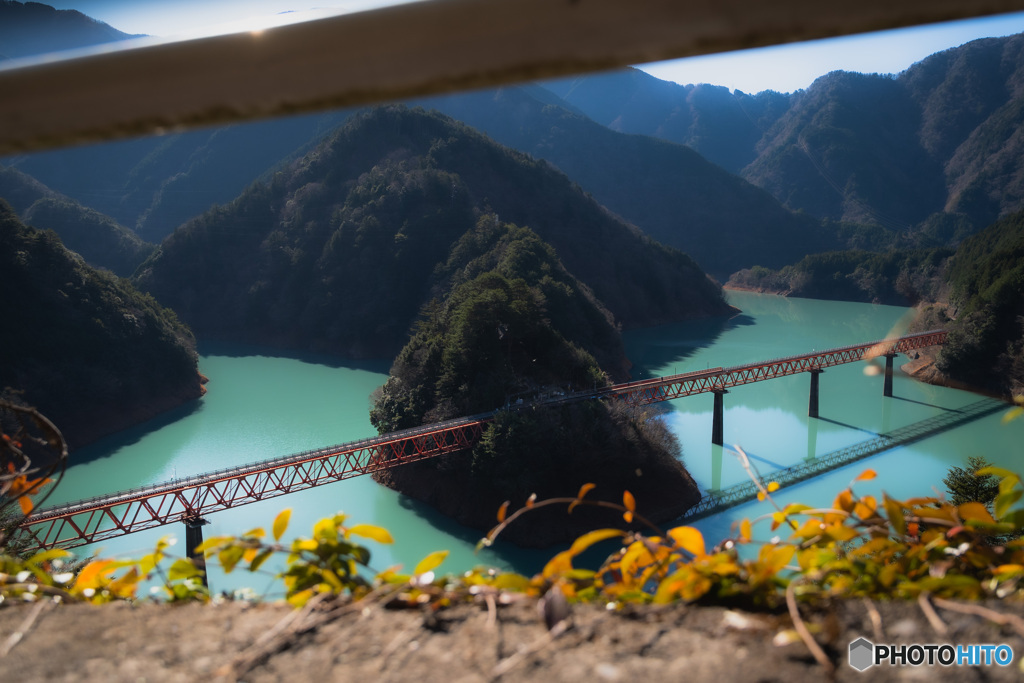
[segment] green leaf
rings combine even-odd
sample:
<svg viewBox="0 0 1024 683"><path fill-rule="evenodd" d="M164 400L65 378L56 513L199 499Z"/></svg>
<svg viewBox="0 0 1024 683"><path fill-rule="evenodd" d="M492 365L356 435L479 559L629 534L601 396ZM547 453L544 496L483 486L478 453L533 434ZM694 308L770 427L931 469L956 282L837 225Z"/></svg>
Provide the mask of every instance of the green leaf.
<svg viewBox="0 0 1024 683"><path fill-rule="evenodd" d="M230 546L218 552L218 559L225 573L230 573L243 557L245 551L244 548L237 546Z"/></svg>
<svg viewBox="0 0 1024 683"><path fill-rule="evenodd" d="M1011 506L1019 500L1024 493L1021 489L1014 489L1012 490L998 494L994 501L994 507L995 517L1001 520L1009 510Z"/></svg>
<svg viewBox="0 0 1024 683"><path fill-rule="evenodd" d="M181 580L202 575L202 573L189 559L177 559L168 570L168 579L171 581Z"/></svg>
<svg viewBox="0 0 1024 683"><path fill-rule="evenodd" d="M250 564L249 571L252 572L256 572L260 567L273 553L273 549L269 548L265 548L257 554Z"/></svg>

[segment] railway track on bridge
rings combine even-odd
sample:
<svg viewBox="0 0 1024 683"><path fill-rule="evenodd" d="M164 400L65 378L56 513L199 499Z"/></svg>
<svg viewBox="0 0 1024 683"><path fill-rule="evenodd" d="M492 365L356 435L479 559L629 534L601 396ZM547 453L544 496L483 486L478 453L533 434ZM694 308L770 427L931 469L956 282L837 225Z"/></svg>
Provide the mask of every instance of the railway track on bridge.
<svg viewBox="0 0 1024 683"><path fill-rule="evenodd" d="M330 447L308 451L182 479L116 493L39 510L20 525L32 548L75 547L172 523L193 520L215 512L398 466L467 449L476 443L498 410ZM934 331L732 367L706 370L616 385L595 391L576 393L500 410L512 410L605 398L641 405L708 392L722 392L727 388L777 378L882 356L886 357L945 342L945 331Z"/></svg>

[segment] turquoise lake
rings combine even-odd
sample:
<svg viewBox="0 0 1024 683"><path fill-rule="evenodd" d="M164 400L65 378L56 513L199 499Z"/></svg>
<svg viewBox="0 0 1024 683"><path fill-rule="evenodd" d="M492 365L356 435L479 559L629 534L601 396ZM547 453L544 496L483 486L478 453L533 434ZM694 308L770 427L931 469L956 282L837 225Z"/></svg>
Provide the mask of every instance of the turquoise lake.
<svg viewBox="0 0 1024 683"><path fill-rule="evenodd" d="M385 380L388 362L347 362L334 358L286 355L238 345L201 345L200 369L210 379L207 396L148 423L107 438L72 454L73 465L47 504L56 504L372 436L368 415L371 392ZM711 445L712 396L700 395L665 403L662 416L681 440L684 462L702 488L724 488L747 479L732 448L740 445L763 475L978 401L978 395L924 384L896 373L893 398L882 398L882 375L865 373L865 363L830 368L820 378L820 419L807 418L809 376L805 374L737 387L725 396L724 447ZM629 332L624 336L635 379L740 364L879 339L904 329L912 311L898 307L786 298L730 291L730 302L742 311L733 318L671 325ZM451 554L440 570L460 571L481 563L533 573L553 551L524 551L501 543L476 555L473 548L482 533L456 524L364 476L210 515L204 536L239 533L258 525L268 528L279 510L293 508L290 534L309 535L315 520L340 510L353 520L388 527L397 542L392 547L369 542L374 570L400 564L410 568L432 550L449 550ZM932 495L943 490L942 479L950 466L963 464L969 455L981 455L996 464L1020 470L1024 419L1003 424L1001 412L924 440L891 450L778 492L776 501L825 505L864 468L875 468L879 478L856 485L859 492L878 495L883 490L896 497ZM114 539L77 552L136 557L152 548L157 539L168 534L184 539L184 529L175 525ZM756 501L696 523L711 544L727 536L734 521L767 513L770 505ZM210 574L215 591L247 586L264 593L272 580L237 571L229 576ZM768 524L761 524L759 535L768 538Z"/></svg>

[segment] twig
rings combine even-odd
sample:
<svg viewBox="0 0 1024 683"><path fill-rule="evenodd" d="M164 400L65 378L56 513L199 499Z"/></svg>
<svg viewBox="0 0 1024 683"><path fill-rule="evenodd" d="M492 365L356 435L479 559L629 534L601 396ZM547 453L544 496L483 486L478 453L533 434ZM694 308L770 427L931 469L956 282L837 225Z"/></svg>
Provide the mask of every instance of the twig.
<svg viewBox="0 0 1024 683"><path fill-rule="evenodd" d="M271 633L266 634L228 663L218 669L217 675L233 681L249 672L272 655L285 649L299 637L345 615L373 604L377 598L383 598L406 587L402 585L381 587L372 591L359 600L355 600L333 608L319 614L311 614L314 608L332 595L328 593L320 594L311 599L298 613L291 614L277 623Z"/></svg>
<svg viewBox="0 0 1024 683"><path fill-rule="evenodd" d="M918 595L918 603L929 622L938 635L946 635L948 628L935 611L929 600L929 593L925 591Z"/></svg>
<svg viewBox="0 0 1024 683"><path fill-rule="evenodd" d="M882 621L881 616L874 604L868 597L864 597L863 602L866 608L872 624L873 634L876 642L884 642L885 638L882 626Z"/></svg>
<svg viewBox="0 0 1024 683"><path fill-rule="evenodd" d="M9 636L0 649L0 658L6 657L9 653L23 638L33 627L37 619L44 609L55 604L50 600L40 600L34 606L28 615L16 631Z"/></svg>
<svg viewBox="0 0 1024 683"><path fill-rule="evenodd" d="M488 615L486 623L486 628L494 628L496 621L496 601L493 593L488 593L485 595L485 599L488 609Z"/></svg>
<svg viewBox="0 0 1024 683"><path fill-rule="evenodd" d="M977 605L959 603L940 598L933 598L934 604L943 609L982 617L996 624L1009 626L1020 635L1024 636L1024 619L1016 615L1003 613Z"/></svg>
<svg viewBox="0 0 1024 683"><path fill-rule="evenodd" d="M791 581L787 587L786 592L786 602L794 627L801 639L811 652L815 659L826 671L828 675L834 674L834 666L827 656L809 632L800 614L795 598L795 581Z"/></svg>
<svg viewBox="0 0 1024 683"><path fill-rule="evenodd" d="M409 626L395 636L389 645L383 649L378 657L380 661L378 669L383 672L389 662L391 655L400 647L403 642L407 642L410 635L422 627L422 620L414 620Z"/></svg>
<svg viewBox="0 0 1024 683"><path fill-rule="evenodd" d="M559 637L564 634L571 624L570 619L564 619L553 626L550 630L527 646L519 649L515 653L497 663L492 671L491 680L496 680L523 662L525 658L542 650L548 646Z"/></svg>

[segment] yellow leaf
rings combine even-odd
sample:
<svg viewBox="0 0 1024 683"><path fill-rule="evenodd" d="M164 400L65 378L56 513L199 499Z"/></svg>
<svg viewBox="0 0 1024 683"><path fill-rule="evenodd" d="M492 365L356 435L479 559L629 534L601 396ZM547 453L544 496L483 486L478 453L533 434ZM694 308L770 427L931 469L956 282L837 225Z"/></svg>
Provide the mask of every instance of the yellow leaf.
<svg viewBox="0 0 1024 683"><path fill-rule="evenodd" d="M971 520L977 520L990 523L996 523L984 505L978 502L968 502L961 505L957 508L958 513L962 520L966 521Z"/></svg>
<svg viewBox="0 0 1024 683"><path fill-rule="evenodd" d="M697 557L701 557L706 554L705 543L702 533L698 529L687 526L682 526L671 529L667 532L668 536L672 538L676 545Z"/></svg>
<svg viewBox="0 0 1024 683"><path fill-rule="evenodd" d="M760 490L757 494L757 500L760 502L764 502L762 501L766 500L766 496L765 492L761 491Z"/></svg>
<svg viewBox="0 0 1024 683"><path fill-rule="evenodd" d="M780 489L780 485L777 481L772 481L767 484L766 488L769 494L770 493L774 492Z"/></svg>
<svg viewBox="0 0 1024 683"><path fill-rule="evenodd" d="M634 497L627 489L623 494L623 503L626 508L629 512L635 512L636 508L636 505Z"/></svg>
<svg viewBox="0 0 1024 683"><path fill-rule="evenodd" d="M418 563L413 573L419 575L433 570L441 564L445 560L449 553L446 549L442 551L436 551L431 553Z"/></svg>
<svg viewBox="0 0 1024 683"><path fill-rule="evenodd" d="M588 492L594 489L596 485L592 483L584 483L581 487L577 495L576 499L583 499Z"/></svg>
<svg viewBox="0 0 1024 683"><path fill-rule="evenodd" d="M572 570L571 555L569 551L562 551L551 558L545 566L542 573L544 577L549 579L554 578L564 573Z"/></svg>
<svg viewBox="0 0 1024 683"><path fill-rule="evenodd" d="M504 521L506 517L510 501L506 500L500 507L497 514L497 521L500 523Z"/></svg>
<svg viewBox="0 0 1024 683"><path fill-rule="evenodd" d="M854 479L854 481L865 481L875 479L877 475L876 471L872 469L867 469Z"/></svg>
<svg viewBox="0 0 1024 683"><path fill-rule="evenodd" d="M350 528L349 533L371 539L383 544L391 544L394 542L390 533L385 529L379 526L364 524L359 524Z"/></svg>
<svg viewBox="0 0 1024 683"><path fill-rule="evenodd" d="M595 544L604 540L615 537L621 537L627 535L621 529L600 529L589 532L577 538L572 545L569 551L572 556L576 556Z"/></svg>
<svg viewBox="0 0 1024 683"><path fill-rule="evenodd" d="M634 583L634 575L638 565L642 568L650 565L655 559L650 553L642 541L637 541L630 545L626 552L622 557L620 564L620 571L622 575L623 584L630 585Z"/></svg>
<svg viewBox="0 0 1024 683"><path fill-rule="evenodd" d="M290 520L291 512L291 508L286 508L277 515L273 523L272 531L275 541L280 541L288 526Z"/></svg>
<svg viewBox="0 0 1024 683"><path fill-rule="evenodd" d="M318 540L323 540L329 541L337 539L337 526L332 518L324 518L317 521L314 525L314 538Z"/></svg>
<svg viewBox="0 0 1024 683"><path fill-rule="evenodd" d="M235 540L230 536L215 536L207 539L194 549L198 553L202 552L204 553L223 544Z"/></svg>
<svg viewBox="0 0 1024 683"><path fill-rule="evenodd" d="M743 541L750 541L752 538L752 526L750 520L744 517L740 524L740 535Z"/></svg>
<svg viewBox="0 0 1024 683"><path fill-rule="evenodd" d="M86 565L79 573L74 587L77 592L86 589L99 587L103 582L103 576L112 573L116 568L112 560L95 560Z"/></svg>
<svg viewBox="0 0 1024 683"><path fill-rule="evenodd" d="M883 505L886 511L890 525L897 536L901 537L905 535L906 527L902 504L898 501L891 498L886 494L883 494Z"/></svg>
<svg viewBox="0 0 1024 683"><path fill-rule="evenodd" d="M849 513L853 511L854 505L852 494L848 488L837 495L833 503L833 508Z"/></svg>
<svg viewBox="0 0 1024 683"><path fill-rule="evenodd" d="M633 521L634 513L628 510L623 513L623 518L626 523L630 523Z"/></svg>
<svg viewBox="0 0 1024 683"><path fill-rule="evenodd" d="M841 524L833 524L828 526L825 532L828 537L835 541L848 541L860 535L857 530L851 527Z"/></svg>
<svg viewBox="0 0 1024 683"><path fill-rule="evenodd" d="M307 589L291 595L287 597L287 602L296 607L301 607L313 597L314 593L313 589Z"/></svg>
<svg viewBox="0 0 1024 683"><path fill-rule="evenodd" d="M33 508L33 504L31 500L28 496L20 496L18 499L19 504L22 511L23 515L28 515L32 512Z"/></svg>
<svg viewBox="0 0 1024 683"><path fill-rule="evenodd" d="M1017 419L1022 415L1024 415L1024 409L1019 406L1016 406L1005 413L1002 418L1002 423L1005 424Z"/></svg>
<svg viewBox="0 0 1024 683"><path fill-rule="evenodd" d="M38 565L56 559L62 559L71 556L71 553L65 550L59 549L50 549L41 551L35 554L27 560L27 564Z"/></svg>

